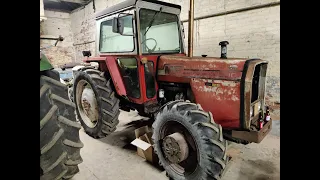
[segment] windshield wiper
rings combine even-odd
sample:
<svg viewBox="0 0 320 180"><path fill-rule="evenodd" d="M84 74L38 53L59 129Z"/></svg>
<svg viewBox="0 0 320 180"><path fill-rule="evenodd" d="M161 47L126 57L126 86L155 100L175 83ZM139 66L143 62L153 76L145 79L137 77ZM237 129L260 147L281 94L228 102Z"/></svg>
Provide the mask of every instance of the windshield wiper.
<svg viewBox="0 0 320 180"><path fill-rule="evenodd" d="M154 14L154 15L148 26L148 28L144 34L144 37L145 35L152 26L155 19L157 15L161 13L162 11L162 7L160 7L160 10Z"/></svg>

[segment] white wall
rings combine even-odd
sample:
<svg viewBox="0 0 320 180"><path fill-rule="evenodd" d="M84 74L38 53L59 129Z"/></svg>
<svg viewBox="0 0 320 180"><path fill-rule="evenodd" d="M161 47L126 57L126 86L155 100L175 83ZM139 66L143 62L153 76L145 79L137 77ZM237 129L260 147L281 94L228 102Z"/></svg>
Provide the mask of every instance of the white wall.
<svg viewBox="0 0 320 180"><path fill-rule="evenodd" d="M40 0L40 22L43 18L44 20L45 15L44 12L44 7L43 0Z"/></svg>
<svg viewBox="0 0 320 180"><path fill-rule="evenodd" d="M73 39L73 33L71 29L71 23L70 14L61 12L49 11L45 10L45 15L47 19L40 23L40 34L44 35L48 35L58 37L59 37L60 34L64 39L62 42L58 42L57 46L56 47L52 47L44 51L51 62L54 66L56 66L75 61L75 50L73 44L74 40ZM55 41L43 40L40 41L40 46L42 47L46 47L52 45L54 45Z"/></svg>

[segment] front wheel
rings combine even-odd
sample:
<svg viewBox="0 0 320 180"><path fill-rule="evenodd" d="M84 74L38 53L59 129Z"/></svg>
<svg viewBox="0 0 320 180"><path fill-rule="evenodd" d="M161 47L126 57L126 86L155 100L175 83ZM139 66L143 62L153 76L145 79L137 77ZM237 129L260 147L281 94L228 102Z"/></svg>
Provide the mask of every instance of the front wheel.
<svg viewBox="0 0 320 180"><path fill-rule="evenodd" d="M154 149L159 158L159 162L165 169L169 177L175 180L185 180L220 179L222 175L228 159L226 154L227 148L227 141L223 139L222 129L220 125L214 123L211 113L206 112L198 105L193 103L180 101L174 101L167 104L158 114L153 125L154 132L153 133Z"/></svg>
<svg viewBox="0 0 320 180"><path fill-rule="evenodd" d="M87 134L95 138L101 138L105 137L115 131L117 126L119 122L118 117L120 113L119 108L119 99L115 97L115 93L111 87L111 79L107 80L104 76L104 73L99 71L95 69L88 69L79 72L78 71L74 79L73 90L73 100L76 105L76 114L84 129Z"/></svg>

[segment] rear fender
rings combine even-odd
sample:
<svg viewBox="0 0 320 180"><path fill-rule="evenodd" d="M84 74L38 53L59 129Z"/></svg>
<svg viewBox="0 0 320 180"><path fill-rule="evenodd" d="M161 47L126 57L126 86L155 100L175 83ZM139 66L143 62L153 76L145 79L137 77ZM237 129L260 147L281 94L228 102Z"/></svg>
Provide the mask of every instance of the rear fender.
<svg viewBox="0 0 320 180"><path fill-rule="evenodd" d="M99 65L99 70L103 72L109 72L116 91L119 96L127 96L127 94L123 80L119 70L116 62L116 58L112 56L107 56L109 57L97 57L87 58L83 61L87 63L93 62L97 62Z"/></svg>

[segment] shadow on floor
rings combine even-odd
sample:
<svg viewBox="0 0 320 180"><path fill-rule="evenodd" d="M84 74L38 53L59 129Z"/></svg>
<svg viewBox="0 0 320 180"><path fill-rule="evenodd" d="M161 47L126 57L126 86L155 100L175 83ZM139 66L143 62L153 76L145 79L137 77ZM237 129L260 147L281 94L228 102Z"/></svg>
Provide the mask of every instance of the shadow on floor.
<svg viewBox="0 0 320 180"><path fill-rule="evenodd" d="M135 129L145 126L147 126L151 127L152 123L152 121L146 120L140 119L142 120L135 120L121 126L117 127L117 130L105 138L99 139L98 140L105 143L109 144L109 145L121 147L121 148L130 150L135 151L136 151L136 147L130 144L135 138L135 132L134 134Z"/></svg>
<svg viewBox="0 0 320 180"><path fill-rule="evenodd" d="M139 119L141 120L135 120L127 123L118 127L117 126L117 130L105 138L99 139L98 140L104 143L106 143L113 146L117 146L120 148L125 149L135 154L137 150L136 146L132 145L131 142L136 138L134 133L135 129L145 126L149 126L151 128L153 121L151 120ZM153 167L159 171L159 172L163 172L164 170L157 162L154 164L145 160L145 163Z"/></svg>
<svg viewBox="0 0 320 180"><path fill-rule="evenodd" d="M246 179L255 180L278 180L280 179L279 174L279 172L275 166L273 162L269 161L261 160L249 160L241 166L240 172L239 176L237 180L248 180Z"/></svg>

